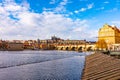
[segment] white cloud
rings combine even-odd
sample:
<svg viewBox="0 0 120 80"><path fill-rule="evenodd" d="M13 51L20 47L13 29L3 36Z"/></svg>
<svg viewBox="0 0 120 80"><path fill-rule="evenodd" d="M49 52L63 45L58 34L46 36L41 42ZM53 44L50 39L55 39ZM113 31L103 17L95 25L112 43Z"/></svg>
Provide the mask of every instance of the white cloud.
<svg viewBox="0 0 120 80"><path fill-rule="evenodd" d="M17 5L9 5L5 6L5 9L8 11L16 11L21 9L21 7Z"/></svg>
<svg viewBox="0 0 120 80"><path fill-rule="evenodd" d="M59 4L62 5L66 5L68 2L68 0L64 0Z"/></svg>
<svg viewBox="0 0 120 80"><path fill-rule="evenodd" d="M87 8L82 8L78 10L73 11L75 12L73 13L79 14L77 13L83 12L87 10Z"/></svg>
<svg viewBox="0 0 120 80"><path fill-rule="evenodd" d="M86 33L86 31L89 26L88 24L89 24L87 20L82 20L78 19L74 20L70 18L63 16L65 15L60 14L56 14L53 12L47 12L45 11L41 13L37 13L31 12L29 10L29 4L25 3L24 5L22 4L19 5L14 2L11 3L13 4L2 4L5 6L0 6L0 35L4 39L34 39L38 38L43 39L47 39L51 37L49 36L56 35L62 38L66 39L70 38L71 39L85 39L86 36L88 40L89 39L92 37L87 35L90 33L91 35L91 31ZM67 4L67 0L63 0L65 1L61 3L61 5L65 5ZM12 6L13 7L8 7L8 6ZM12 15L12 17L9 16ZM15 17L17 19L14 19ZM13 16L14 18L12 18Z"/></svg>
<svg viewBox="0 0 120 80"><path fill-rule="evenodd" d="M85 9L84 7L78 10L73 11L76 13L83 12L85 12L87 10L92 9L94 5L94 3L90 4L89 3Z"/></svg>
<svg viewBox="0 0 120 80"><path fill-rule="evenodd" d="M103 2L106 4L107 4L110 2L108 1Z"/></svg>
<svg viewBox="0 0 120 80"><path fill-rule="evenodd" d="M58 1L59 0L51 0L50 3L52 2L52 3L56 2L55 3L58 3L57 5L56 7L52 8L45 8L44 6L43 11L52 12L59 14L63 14L64 16L68 16L74 14L72 13L66 9L67 4L72 2L69 0L62 0L59 2L59 4Z"/></svg>
<svg viewBox="0 0 120 80"><path fill-rule="evenodd" d="M56 0L52 0L48 3L51 4L55 4L56 2Z"/></svg>
<svg viewBox="0 0 120 80"><path fill-rule="evenodd" d="M66 12L66 6L65 8L66 4L67 6L68 0L64 0L60 2L58 6L54 9L54 12L61 13L62 12Z"/></svg>
<svg viewBox="0 0 120 80"><path fill-rule="evenodd" d="M73 12L78 13L80 12L77 10Z"/></svg>
<svg viewBox="0 0 120 80"><path fill-rule="evenodd" d="M58 7L52 8L43 8L43 11L47 11L51 12L49 11L56 13L60 13L65 14L63 13L68 13L65 6L69 3L71 3L67 1L69 0L63 0L56 6ZM51 0L50 3L50 4L54 4L58 1L54 0Z"/></svg>
<svg viewBox="0 0 120 80"><path fill-rule="evenodd" d="M87 10L87 8L82 8L78 11L83 12Z"/></svg>
<svg viewBox="0 0 120 80"><path fill-rule="evenodd" d="M89 9L93 8L94 4L92 3L93 4L89 4L87 9Z"/></svg>

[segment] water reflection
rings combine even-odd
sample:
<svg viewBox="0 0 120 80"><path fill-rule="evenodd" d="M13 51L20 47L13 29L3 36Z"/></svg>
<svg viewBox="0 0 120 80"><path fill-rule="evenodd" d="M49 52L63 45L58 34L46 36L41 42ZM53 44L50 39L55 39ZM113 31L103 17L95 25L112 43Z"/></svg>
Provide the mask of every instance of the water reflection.
<svg viewBox="0 0 120 80"><path fill-rule="evenodd" d="M81 74L83 68L84 62L84 56L86 55L85 53L81 53L64 51L20 51L2 52L1 50L0 55L0 80L48 80L80 80ZM6 76L7 74L7 78Z"/></svg>

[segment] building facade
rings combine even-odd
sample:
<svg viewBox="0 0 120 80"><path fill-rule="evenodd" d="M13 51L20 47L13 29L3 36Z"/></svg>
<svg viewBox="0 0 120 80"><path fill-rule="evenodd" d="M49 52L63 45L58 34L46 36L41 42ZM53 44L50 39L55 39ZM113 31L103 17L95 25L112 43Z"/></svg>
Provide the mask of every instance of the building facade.
<svg viewBox="0 0 120 80"><path fill-rule="evenodd" d="M106 24L104 25L103 26L103 27L99 29L98 35L98 39L97 44L96 43L97 48L102 49L106 49L104 50L108 49L111 50L112 48L112 50L116 47L114 46L120 44L120 30L115 26L111 26L107 24Z"/></svg>
<svg viewBox="0 0 120 80"><path fill-rule="evenodd" d="M7 45L7 50L12 51L16 51L23 50L23 43L19 43L9 42Z"/></svg>

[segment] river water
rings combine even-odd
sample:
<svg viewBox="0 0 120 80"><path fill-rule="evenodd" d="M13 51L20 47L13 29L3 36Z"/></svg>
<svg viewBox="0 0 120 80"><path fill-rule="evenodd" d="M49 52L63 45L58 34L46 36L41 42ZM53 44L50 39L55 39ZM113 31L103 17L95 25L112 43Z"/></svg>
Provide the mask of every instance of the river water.
<svg viewBox="0 0 120 80"><path fill-rule="evenodd" d="M0 51L0 80L79 80L81 79L82 71L84 67L85 56L89 54L85 53L81 53L70 51Z"/></svg>

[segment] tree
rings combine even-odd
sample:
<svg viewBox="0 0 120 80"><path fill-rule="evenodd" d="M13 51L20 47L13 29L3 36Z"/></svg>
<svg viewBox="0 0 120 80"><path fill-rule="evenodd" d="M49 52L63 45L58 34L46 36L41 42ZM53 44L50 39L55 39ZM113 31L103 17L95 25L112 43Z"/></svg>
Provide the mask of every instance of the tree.
<svg viewBox="0 0 120 80"><path fill-rule="evenodd" d="M107 49L107 44L104 39L101 39L97 41L96 44L96 48L102 50Z"/></svg>

